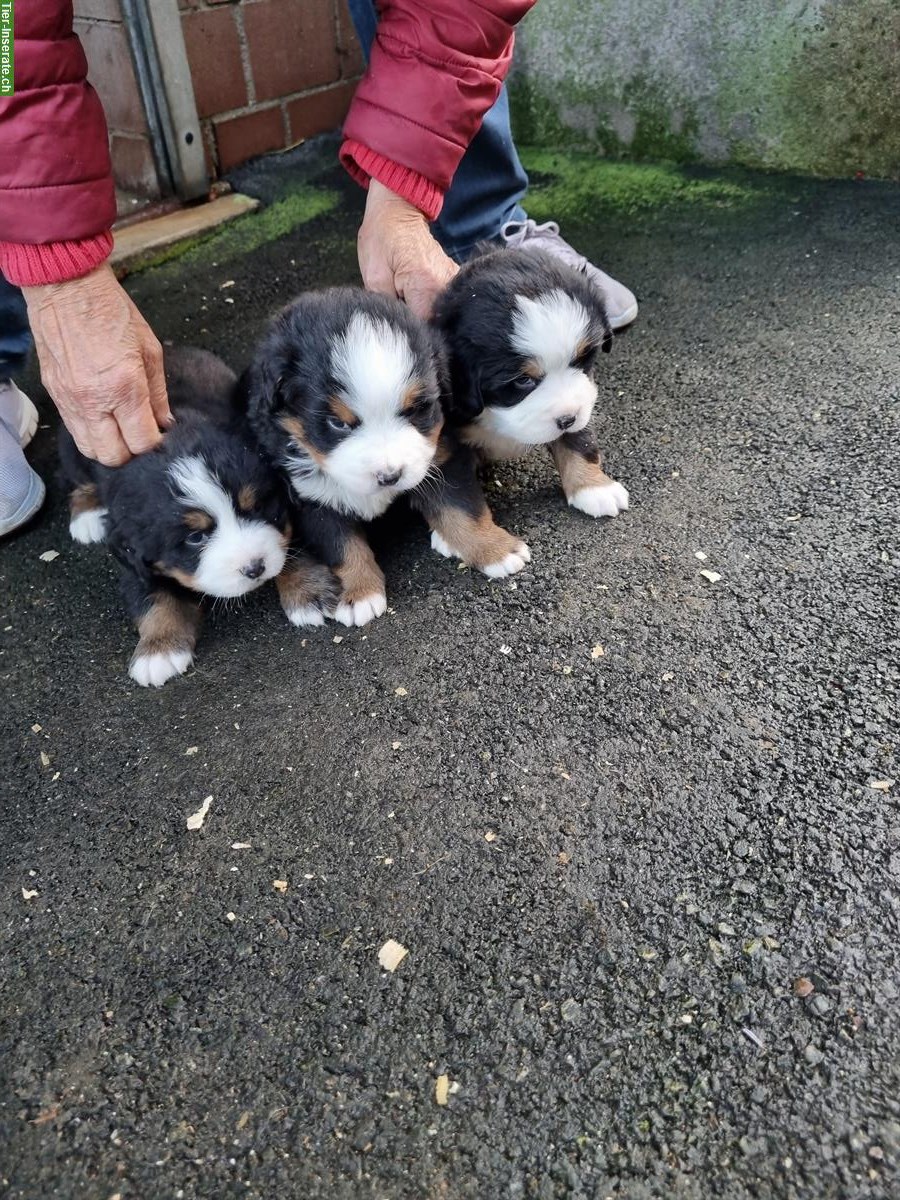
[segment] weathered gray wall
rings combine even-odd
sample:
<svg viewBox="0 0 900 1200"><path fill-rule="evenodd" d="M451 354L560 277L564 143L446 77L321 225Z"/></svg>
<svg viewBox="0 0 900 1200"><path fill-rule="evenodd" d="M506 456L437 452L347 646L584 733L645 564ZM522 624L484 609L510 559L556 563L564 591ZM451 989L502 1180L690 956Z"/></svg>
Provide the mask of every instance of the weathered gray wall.
<svg viewBox="0 0 900 1200"><path fill-rule="evenodd" d="M840 176L861 172L885 178L900 178L900 0L540 0L521 28L512 89L514 116L520 140L540 144L596 147L607 155L735 163Z"/></svg>

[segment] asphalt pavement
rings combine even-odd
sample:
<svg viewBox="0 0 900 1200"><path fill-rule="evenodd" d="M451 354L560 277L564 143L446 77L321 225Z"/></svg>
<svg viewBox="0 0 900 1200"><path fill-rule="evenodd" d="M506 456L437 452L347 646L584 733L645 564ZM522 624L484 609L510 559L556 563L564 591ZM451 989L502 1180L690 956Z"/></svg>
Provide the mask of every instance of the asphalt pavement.
<svg viewBox="0 0 900 1200"><path fill-rule="evenodd" d="M3 781L0 863L0 1192L12 1200L201 1198L706 1200L710 1197L880 1200L897 1195L900 1152L900 848L898 736L898 401L900 397L900 196L895 185L681 172L669 199L567 204L544 160L535 198L562 203L565 234L638 292L642 315L603 363L596 425L611 474L631 491L631 511L599 523L566 508L544 455L487 472L496 517L529 541L534 562L516 578L495 583L432 554L421 521L400 509L374 532L389 591L390 613L365 629L300 633L284 621L272 588L208 620L191 673L157 692L139 689L125 674L135 637L118 605L116 571L103 550L70 543L62 491L52 479L56 420L32 373L27 382L45 419L32 456L50 485L44 513L0 548L0 669ZM303 287L354 280L359 198L338 174L288 157L238 180L278 204L296 186L323 203L276 210L319 214L284 228L262 215L186 256L131 278L128 287L162 338L210 346L239 369L268 314ZM409 951L392 974L378 960L389 938ZM186 821L211 796L202 829Z"/></svg>

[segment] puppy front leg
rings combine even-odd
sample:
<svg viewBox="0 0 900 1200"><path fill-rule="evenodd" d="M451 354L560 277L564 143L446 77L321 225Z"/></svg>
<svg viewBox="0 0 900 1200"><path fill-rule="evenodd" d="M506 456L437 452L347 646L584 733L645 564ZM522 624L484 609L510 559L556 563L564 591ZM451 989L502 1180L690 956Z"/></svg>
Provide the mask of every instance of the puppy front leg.
<svg viewBox="0 0 900 1200"><path fill-rule="evenodd" d="M84 544L104 542L106 534L106 517L107 511L100 500L97 487L93 482L83 482L76 485L69 494L69 505L70 515L69 532L74 541Z"/></svg>
<svg viewBox="0 0 900 1200"><path fill-rule="evenodd" d="M426 519L432 531L431 543L434 550L446 557L456 557L494 578L500 578L522 570L531 557L528 545L496 524L488 506L477 474L475 456L470 447L454 443L445 435L441 441L437 461L441 472L412 493L412 501Z"/></svg>
<svg viewBox="0 0 900 1200"><path fill-rule="evenodd" d="M603 472L600 463L600 454L594 434L588 427L577 433L565 433L549 447L559 472L563 490L569 505L593 517L614 516L629 507L629 497L626 489Z"/></svg>
<svg viewBox="0 0 900 1200"><path fill-rule="evenodd" d="M362 626L386 612L387 606L384 575L376 561L361 526L350 518L325 508L306 504L300 517L300 528L304 542L337 578L338 594L332 609L326 611L342 624L349 626Z"/></svg>
<svg viewBox="0 0 900 1200"><path fill-rule="evenodd" d="M201 622L200 603L186 594L176 593L168 588L131 577L123 585L126 601L139 632L139 641L131 660L128 673L135 682L144 687L159 687L175 676L183 674L191 664Z"/></svg>
<svg viewBox="0 0 900 1200"><path fill-rule="evenodd" d="M314 627L324 625L325 617L333 612L338 602L340 588L336 577L329 567L301 551L292 550L283 570L275 581L284 613L292 624L301 627Z"/></svg>

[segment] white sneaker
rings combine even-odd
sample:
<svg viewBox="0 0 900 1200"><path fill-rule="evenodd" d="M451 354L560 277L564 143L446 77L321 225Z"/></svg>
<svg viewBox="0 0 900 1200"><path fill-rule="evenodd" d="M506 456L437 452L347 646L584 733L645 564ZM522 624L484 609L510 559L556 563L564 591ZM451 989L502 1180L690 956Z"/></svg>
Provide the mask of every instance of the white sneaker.
<svg viewBox="0 0 900 1200"><path fill-rule="evenodd" d="M37 428L38 414L32 402L11 381L0 381L0 538L28 522L40 509L46 496L44 483L28 464L22 447L30 442Z"/></svg>
<svg viewBox="0 0 900 1200"><path fill-rule="evenodd" d="M18 435L19 443L23 448L29 444L37 431L39 419L38 411L28 396L19 389L15 383L10 380L0 380L0 419Z"/></svg>
<svg viewBox="0 0 900 1200"><path fill-rule="evenodd" d="M543 250L559 258L590 278L604 293L609 324L614 331L622 330L634 321L638 313L637 299L629 289L595 266L561 237L558 223L551 221L539 224L529 217L522 221L508 221L501 231L501 237L504 245L510 248L533 249Z"/></svg>

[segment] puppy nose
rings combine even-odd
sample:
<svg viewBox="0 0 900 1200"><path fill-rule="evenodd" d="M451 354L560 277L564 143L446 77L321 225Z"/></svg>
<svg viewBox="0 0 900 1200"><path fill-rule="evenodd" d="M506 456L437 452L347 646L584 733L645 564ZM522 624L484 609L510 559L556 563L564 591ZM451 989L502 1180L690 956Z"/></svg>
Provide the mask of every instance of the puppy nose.
<svg viewBox="0 0 900 1200"><path fill-rule="evenodd" d="M395 485L399 480L402 474L402 469L398 469L391 471L382 471L376 473L376 479L379 485L383 487L389 487Z"/></svg>
<svg viewBox="0 0 900 1200"><path fill-rule="evenodd" d="M569 429L576 422L576 414L568 415L558 418L556 422L558 428L562 431Z"/></svg>
<svg viewBox="0 0 900 1200"><path fill-rule="evenodd" d="M258 579L263 573L265 569L265 562L261 557L243 567L241 573L246 577L252 580Z"/></svg>

